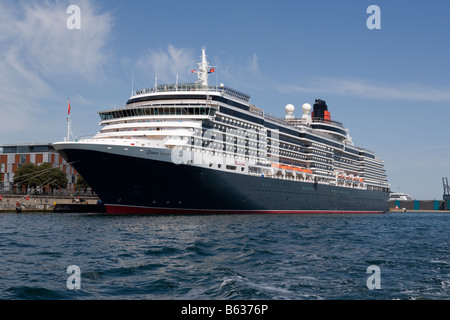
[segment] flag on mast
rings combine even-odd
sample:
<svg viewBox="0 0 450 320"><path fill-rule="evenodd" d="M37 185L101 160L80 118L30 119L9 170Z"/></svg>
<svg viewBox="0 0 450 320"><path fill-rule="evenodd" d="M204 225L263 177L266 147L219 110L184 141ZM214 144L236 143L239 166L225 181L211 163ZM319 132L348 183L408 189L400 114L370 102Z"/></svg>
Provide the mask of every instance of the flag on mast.
<svg viewBox="0 0 450 320"><path fill-rule="evenodd" d="M68 97L68 107L67 124L67 138L65 138L65 141L70 141L71 129L71 124L69 114L70 116L71 109L70 100Z"/></svg>

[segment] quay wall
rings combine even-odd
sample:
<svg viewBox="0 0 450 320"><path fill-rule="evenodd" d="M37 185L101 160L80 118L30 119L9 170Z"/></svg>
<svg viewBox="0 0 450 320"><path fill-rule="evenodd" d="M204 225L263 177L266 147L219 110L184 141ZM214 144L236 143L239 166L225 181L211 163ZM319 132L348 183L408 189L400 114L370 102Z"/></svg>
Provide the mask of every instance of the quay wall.
<svg viewBox="0 0 450 320"><path fill-rule="evenodd" d="M92 209L97 203L99 198L95 196L61 196L39 195L31 195L29 196L17 194L0 194L0 213L11 212L17 212L16 208L20 208L24 212L67 212L79 209L80 210L85 209L79 206L81 205L89 205ZM409 200L405 201L401 200L397 200L389 202L390 211L444 211L448 210L450 213L450 208L446 208L446 202L442 200Z"/></svg>
<svg viewBox="0 0 450 320"><path fill-rule="evenodd" d="M61 196L39 195L35 195L5 194L0 194L0 213L17 212L19 210L23 212L54 212L56 207L56 209L71 206L75 209L77 205L96 205L99 198L95 196Z"/></svg>
<svg viewBox="0 0 450 320"><path fill-rule="evenodd" d="M450 208L446 208L446 203L442 200L397 200L393 201L390 201L390 209L394 211L395 210L421 211L441 211L450 210Z"/></svg>

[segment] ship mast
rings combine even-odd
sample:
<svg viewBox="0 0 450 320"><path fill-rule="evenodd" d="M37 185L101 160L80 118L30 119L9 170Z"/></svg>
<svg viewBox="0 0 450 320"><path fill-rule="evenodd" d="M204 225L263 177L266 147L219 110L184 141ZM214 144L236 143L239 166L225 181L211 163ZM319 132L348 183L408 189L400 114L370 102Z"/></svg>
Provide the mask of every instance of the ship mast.
<svg viewBox="0 0 450 320"><path fill-rule="evenodd" d="M201 61L202 62L198 63L198 68L192 71L195 73L197 73L198 77L198 81L197 82L206 87L208 86L208 74L213 72L216 70L210 66L207 60L206 55L206 49L204 46L202 49L202 54Z"/></svg>

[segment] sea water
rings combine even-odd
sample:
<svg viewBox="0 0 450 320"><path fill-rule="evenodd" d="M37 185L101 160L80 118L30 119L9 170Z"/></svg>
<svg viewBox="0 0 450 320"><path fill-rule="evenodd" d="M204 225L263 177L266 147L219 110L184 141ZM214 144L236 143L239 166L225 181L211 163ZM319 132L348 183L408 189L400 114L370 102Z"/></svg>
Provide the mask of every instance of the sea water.
<svg viewBox="0 0 450 320"><path fill-rule="evenodd" d="M93 214L0 214L0 299L93 300L129 299L136 300L317 300L346 299L350 300L435 299L450 299L450 214L442 212L407 212L382 214L252 215L203 215L112 216Z"/></svg>

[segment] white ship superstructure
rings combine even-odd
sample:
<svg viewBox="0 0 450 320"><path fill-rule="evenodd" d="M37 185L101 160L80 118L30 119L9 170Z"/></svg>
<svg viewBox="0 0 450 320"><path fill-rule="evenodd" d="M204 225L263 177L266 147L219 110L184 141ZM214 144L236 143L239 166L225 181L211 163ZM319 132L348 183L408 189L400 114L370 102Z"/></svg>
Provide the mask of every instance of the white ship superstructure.
<svg viewBox="0 0 450 320"><path fill-rule="evenodd" d="M302 105L303 116L295 119L293 105L286 105L286 119L277 118L249 103L250 96L224 86L207 86L207 77L210 68L206 61L205 51L203 50L202 62L197 70L200 79L197 83L158 85L152 88L137 91L129 100L125 108L100 112L102 128L92 141L111 143L127 146L135 146L174 149L173 158L175 162L208 167L220 170L231 170L237 173L263 175L270 178L317 182L351 188L389 189L382 161L371 151L354 146L348 132L341 123L332 120L328 117L311 117L311 104ZM182 157L178 151L182 151Z"/></svg>

